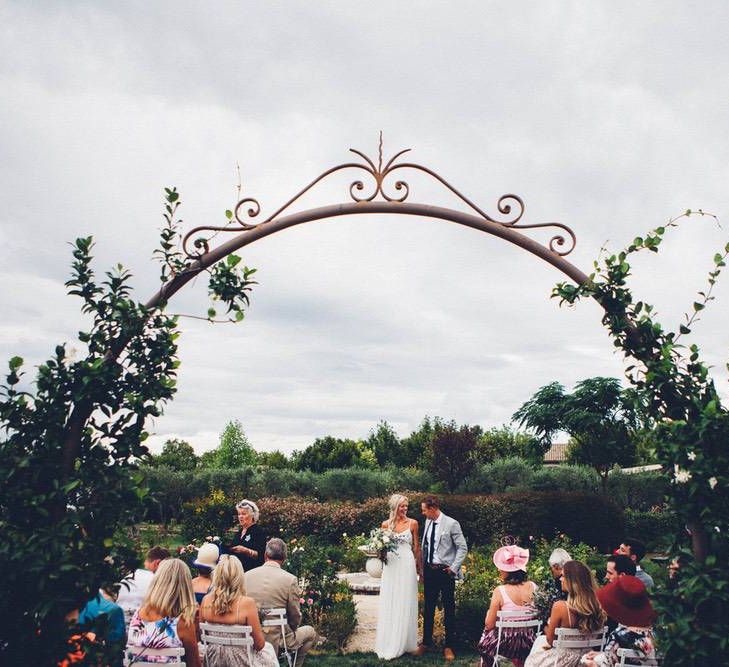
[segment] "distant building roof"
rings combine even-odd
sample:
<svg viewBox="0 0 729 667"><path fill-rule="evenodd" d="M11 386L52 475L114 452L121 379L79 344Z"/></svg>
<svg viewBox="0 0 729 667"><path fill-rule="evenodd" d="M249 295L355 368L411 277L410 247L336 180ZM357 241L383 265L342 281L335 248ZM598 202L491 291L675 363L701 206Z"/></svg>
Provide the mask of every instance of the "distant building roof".
<svg viewBox="0 0 729 667"><path fill-rule="evenodd" d="M553 443L548 451L544 454L544 464L559 464L567 462L567 453L568 443Z"/></svg>

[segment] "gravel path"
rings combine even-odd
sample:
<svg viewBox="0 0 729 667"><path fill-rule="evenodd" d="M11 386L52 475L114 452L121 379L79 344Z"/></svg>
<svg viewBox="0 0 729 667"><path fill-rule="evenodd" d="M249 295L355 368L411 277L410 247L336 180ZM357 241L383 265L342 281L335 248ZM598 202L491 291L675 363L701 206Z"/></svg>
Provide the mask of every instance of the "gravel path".
<svg viewBox="0 0 729 667"><path fill-rule="evenodd" d="M374 650L376 629L378 614L379 595L365 594L355 594L354 598L357 608L358 626L348 643L346 649L346 653L355 652L370 652Z"/></svg>

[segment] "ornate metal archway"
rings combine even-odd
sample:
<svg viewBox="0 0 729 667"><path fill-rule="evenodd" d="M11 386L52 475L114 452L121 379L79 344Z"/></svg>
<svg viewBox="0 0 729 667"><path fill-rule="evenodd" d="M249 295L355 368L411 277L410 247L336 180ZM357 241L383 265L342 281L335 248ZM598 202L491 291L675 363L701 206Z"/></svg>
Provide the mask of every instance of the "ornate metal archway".
<svg viewBox="0 0 729 667"><path fill-rule="evenodd" d="M382 132L380 135L377 163L360 150L350 149L361 161L350 161L328 168L272 213L259 222L261 207L257 199L246 197L237 202L230 223L224 226L197 226L183 237L183 250L193 262L188 269L173 278L146 304L151 307L170 297L196 275L238 249L277 232L307 222L350 215L379 213L417 216L444 220L470 227L501 238L522 248L554 266L578 284L585 282L589 277L566 259L576 245L576 237L573 231L563 223L551 222L526 224L523 220L525 209L524 201L516 194L503 194L497 201L498 216L491 216L430 168L414 162L399 161L410 149L401 150L385 162L383 158ZM351 201L289 213L297 201L331 175L346 170L364 172L369 183L358 178L351 182L347 190ZM407 182L392 175L405 170L425 174L439 183L465 205L464 211L409 201L411 190ZM525 235L521 231L552 227L553 235L545 245ZM219 233L236 233L235 237L212 249L211 242Z"/></svg>
<svg viewBox="0 0 729 667"><path fill-rule="evenodd" d="M260 203L252 197L241 198L231 216L231 222L224 226L200 226L192 229L183 237L183 250L191 261L178 273L174 274L145 305L151 309L160 306L197 275L240 248L279 231L307 222L349 215L380 213L418 216L445 220L473 228L505 240L522 248L554 266L579 285L585 283L589 277L566 259L575 247L576 237L572 230L563 224L554 222L528 224L522 221L526 209L523 200L515 194L502 195L497 202L498 217L490 216L434 171L417 163L398 160L411 149L402 150L387 161L383 161L381 132L377 164L360 150L349 150L362 160L342 163L323 172L285 203L260 222L255 222L261 211ZM362 179L351 181L348 190L350 201L296 212L288 212L301 197L331 175L346 170L364 172L371 180L368 187ZM410 186L402 179L385 182L391 175L404 170L418 172L433 178L465 205L466 211L409 202ZM93 404L88 401L75 405L67 423L64 439L63 467L66 472L71 470L77 454L82 430L93 409ZM522 230L552 228L556 231L545 245L525 235ZM113 361L122 352L128 341L118 338L111 345L105 357L105 361ZM218 234L236 232L236 236L212 249L211 242Z"/></svg>

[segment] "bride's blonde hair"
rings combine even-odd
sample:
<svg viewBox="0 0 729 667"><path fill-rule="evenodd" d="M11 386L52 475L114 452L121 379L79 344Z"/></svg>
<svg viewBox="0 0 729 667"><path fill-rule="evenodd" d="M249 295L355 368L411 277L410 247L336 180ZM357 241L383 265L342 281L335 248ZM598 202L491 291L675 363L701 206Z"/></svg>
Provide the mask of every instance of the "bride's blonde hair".
<svg viewBox="0 0 729 667"><path fill-rule="evenodd" d="M393 494L390 498L388 503L390 511L388 524L390 530L395 531L397 513L398 507L404 502L408 502L408 498L400 494Z"/></svg>

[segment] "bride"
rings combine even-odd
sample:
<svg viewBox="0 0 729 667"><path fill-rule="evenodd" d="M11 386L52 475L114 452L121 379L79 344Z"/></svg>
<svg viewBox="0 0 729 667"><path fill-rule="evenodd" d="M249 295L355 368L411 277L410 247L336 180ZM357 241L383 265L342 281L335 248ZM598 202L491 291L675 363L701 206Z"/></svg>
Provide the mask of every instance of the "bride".
<svg viewBox="0 0 729 667"><path fill-rule="evenodd" d="M397 544L397 550L389 553L382 574L379 599L379 609L375 652L380 659L394 659L406 652L414 652L417 648L418 606L418 577L420 573L420 542L418 536L418 522L407 516L408 500L405 496L394 494L389 501L390 514L388 521L383 522L382 528L391 531Z"/></svg>

